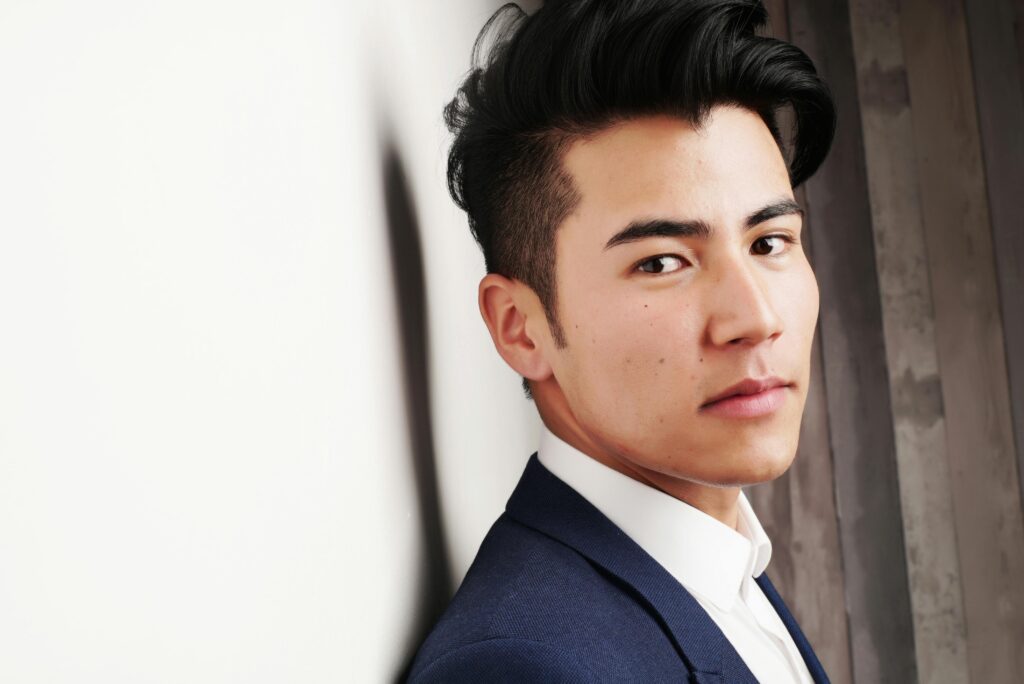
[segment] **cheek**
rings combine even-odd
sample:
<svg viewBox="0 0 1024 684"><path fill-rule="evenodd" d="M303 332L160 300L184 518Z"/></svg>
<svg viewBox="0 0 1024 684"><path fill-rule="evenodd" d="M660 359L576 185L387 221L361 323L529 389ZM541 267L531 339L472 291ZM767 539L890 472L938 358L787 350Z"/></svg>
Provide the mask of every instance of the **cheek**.
<svg viewBox="0 0 1024 684"><path fill-rule="evenodd" d="M809 347L815 329L819 310L820 299L816 278L808 263L805 268L800 272L792 285L785 290L789 294L785 305L790 312L790 318L799 331L799 335Z"/></svg>
<svg viewBox="0 0 1024 684"><path fill-rule="evenodd" d="M572 332L578 395L574 398L582 410L590 414L592 420L604 422L608 426L621 423L639 428L655 416L662 416L668 410L678 411L690 404L700 385L701 368L699 336L690 306L659 301L655 295L630 302L607 301L600 311L593 311L586 321L575 323Z"/></svg>
<svg viewBox="0 0 1024 684"><path fill-rule="evenodd" d="M801 389L801 394L805 396L811 368L811 356L819 309L819 293L815 277L809 266L806 270L794 274L778 291L784 293L775 300L775 305L783 319L785 330L779 347L773 361L779 364L777 369L793 375Z"/></svg>

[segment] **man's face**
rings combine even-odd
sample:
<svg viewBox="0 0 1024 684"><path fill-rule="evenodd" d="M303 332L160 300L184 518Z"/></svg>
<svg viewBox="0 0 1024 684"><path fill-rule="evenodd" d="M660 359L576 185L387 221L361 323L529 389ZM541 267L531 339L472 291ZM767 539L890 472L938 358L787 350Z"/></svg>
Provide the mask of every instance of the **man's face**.
<svg viewBox="0 0 1024 684"><path fill-rule="evenodd" d="M763 208L793 200L787 169L775 141L758 114L735 107L716 107L700 133L681 119L665 116L647 117L619 124L568 149L564 163L583 199L555 234L558 313L568 342L564 349L548 348L548 359L576 430L585 436L588 447L636 472L706 484L740 485L772 479L786 471L795 455L809 377L811 345L820 303L816 280L800 243L802 219L793 208L748 227L748 218ZM775 375L790 385L775 392L779 407L761 415L740 417L702 407L713 397L740 380ZM663 234L616 242L612 237L631 224L655 219L708 225L710 237Z"/></svg>

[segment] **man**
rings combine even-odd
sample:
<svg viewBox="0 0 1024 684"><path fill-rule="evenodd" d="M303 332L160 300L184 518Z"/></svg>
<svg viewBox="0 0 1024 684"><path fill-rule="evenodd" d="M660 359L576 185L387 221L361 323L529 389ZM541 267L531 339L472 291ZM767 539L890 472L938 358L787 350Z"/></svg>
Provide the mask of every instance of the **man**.
<svg viewBox="0 0 1024 684"><path fill-rule="evenodd" d="M806 55L791 45L754 34L768 19L759 0L562 0L506 24L486 63L472 71L445 116L456 137L449 159L449 185L485 254L488 273L479 284L479 308L500 356L519 373L544 422L541 442L448 609L420 649L410 674L411 682L579 681L824 682L828 676L765 573L772 547L739 487L778 478L793 462L809 380L811 347L819 306L817 283L801 246L802 212L791 191L813 173L827 155L836 122L833 102ZM790 104L795 124L790 145L779 132L775 112ZM473 50L477 55L484 35L514 4L491 18Z"/></svg>

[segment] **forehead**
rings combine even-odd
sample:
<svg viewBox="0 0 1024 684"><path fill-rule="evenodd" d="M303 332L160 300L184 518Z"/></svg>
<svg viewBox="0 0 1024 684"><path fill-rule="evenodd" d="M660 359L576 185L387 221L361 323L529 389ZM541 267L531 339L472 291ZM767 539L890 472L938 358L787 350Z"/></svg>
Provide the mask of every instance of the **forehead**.
<svg viewBox="0 0 1024 684"><path fill-rule="evenodd" d="M718 224L738 222L767 201L792 196L788 173L780 151L766 125L756 113L737 107L715 107L700 130L677 117L659 115L628 120L615 125L591 137L574 141L563 156L564 169L570 173L582 200L564 227L574 223L587 226L588 238L597 242L606 239L621 225L648 215L671 216L683 219L701 219Z"/></svg>

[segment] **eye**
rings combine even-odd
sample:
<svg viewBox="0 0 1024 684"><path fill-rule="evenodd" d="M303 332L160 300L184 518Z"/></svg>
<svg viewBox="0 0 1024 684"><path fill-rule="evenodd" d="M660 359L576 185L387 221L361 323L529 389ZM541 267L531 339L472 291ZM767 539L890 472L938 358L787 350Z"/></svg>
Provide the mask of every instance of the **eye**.
<svg viewBox="0 0 1024 684"><path fill-rule="evenodd" d="M796 241L789 236L784 234L773 234L760 237L754 241L754 245L760 244L765 244L765 241L772 240L777 240L781 242L783 247L788 244L792 244ZM765 253L758 252L759 255L764 256L781 256L782 252L771 253L771 247L769 243L769 252Z"/></svg>
<svg viewBox="0 0 1024 684"><path fill-rule="evenodd" d="M643 260L638 263L636 268L644 272L655 274L672 272L681 269L683 261L680 257L673 255L660 255Z"/></svg>

